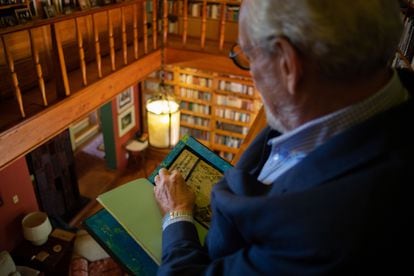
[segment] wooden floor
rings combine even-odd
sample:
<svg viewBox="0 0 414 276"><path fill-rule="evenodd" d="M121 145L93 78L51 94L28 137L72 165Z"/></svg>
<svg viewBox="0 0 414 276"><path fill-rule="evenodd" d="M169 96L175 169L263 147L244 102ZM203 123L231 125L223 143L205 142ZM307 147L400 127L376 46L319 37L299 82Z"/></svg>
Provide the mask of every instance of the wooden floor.
<svg viewBox="0 0 414 276"><path fill-rule="evenodd" d="M79 188L81 195L90 199L90 202L70 221L70 226L82 228L82 221L102 208L100 204L96 201L96 197L100 194L104 192L126 183L135 179L145 177L143 168L143 164L138 163L130 159L127 168L123 171L113 170L106 167L105 160L86 153L80 150L75 153L76 164ZM162 160L164 156L149 154L148 153L145 164L147 173L151 173L158 165Z"/></svg>

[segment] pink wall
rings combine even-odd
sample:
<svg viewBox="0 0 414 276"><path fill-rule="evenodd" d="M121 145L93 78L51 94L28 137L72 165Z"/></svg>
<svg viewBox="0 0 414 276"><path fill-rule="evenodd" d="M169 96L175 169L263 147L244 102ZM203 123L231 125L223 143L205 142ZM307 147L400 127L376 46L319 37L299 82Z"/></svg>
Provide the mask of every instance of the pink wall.
<svg viewBox="0 0 414 276"><path fill-rule="evenodd" d="M0 208L0 251L5 250L11 251L23 238L21 228L21 219L28 213L39 209L31 180L24 156L12 164L0 171L0 196L4 204ZM17 195L19 200L17 204L13 203L13 195Z"/></svg>
<svg viewBox="0 0 414 276"><path fill-rule="evenodd" d="M115 97L112 103L112 114L116 114L113 116L114 136L116 152L117 168L123 171L127 166L128 160L126 157L126 151L124 147L128 140L132 139L137 131L141 128L139 118L140 114L140 110L138 92L138 86L135 84L133 92L134 97L135 119L135 127L126 133L121 137L119 137L118 129L117 106L117 102Z"/></svg>

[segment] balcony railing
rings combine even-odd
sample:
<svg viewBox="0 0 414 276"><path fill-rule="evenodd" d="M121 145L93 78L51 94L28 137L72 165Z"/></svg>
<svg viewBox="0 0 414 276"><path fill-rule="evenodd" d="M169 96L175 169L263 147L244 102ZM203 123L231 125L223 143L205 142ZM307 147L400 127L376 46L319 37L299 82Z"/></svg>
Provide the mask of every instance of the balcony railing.
<svg viewBox="0 0 414 276"><path fill-rule="evenodd" d="M11 144L17 128L20 128L29 121L47 113L60 103L68 100L78 93L91 93L93 97L102 97L96 104L109 100L116 94L105 94L105 91L97 91L104 86L96 85L106 81L106 87L115 87L118 93L133 83L143 79L151 68L129 77L127 82L119 79L120 71L134 67L135 72L144 66L144 60L148 59L146 64L157 59L157 66L160 66L159 50L161 46L198 53L211 53L217 55L226 55L230 46L237 39L237 21L228 17L239 4L236 0L209 0L197 1L199 13L195 10L193 1L183 0L174 1L164 0L132 0L107 6L76 12L47 19L34 20L24 24L0 29L0 152L3 154ZM0 161L0 167L51 137L51 133L35 139ZM157 3L162 3L164 9L157 9ZM211 14L212 5L219 13ZM80 119L75 116L67 121ZM87 106L91 109L100 106Z"/></svg>

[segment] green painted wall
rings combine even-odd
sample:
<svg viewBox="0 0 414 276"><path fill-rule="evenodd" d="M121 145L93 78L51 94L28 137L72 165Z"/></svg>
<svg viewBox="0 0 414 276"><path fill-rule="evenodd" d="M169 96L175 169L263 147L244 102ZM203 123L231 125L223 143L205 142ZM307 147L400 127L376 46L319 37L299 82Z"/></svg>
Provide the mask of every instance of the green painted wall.
<svg viewBox="0 0 414 276"><path fill-rule="evenodd" d="M108 103L104 105L100 108L101 124L103 136L105 151L105 157L107 166L112 169L117 169L116 150L114 133L112 107L112 102L108 102Z"/></svg>

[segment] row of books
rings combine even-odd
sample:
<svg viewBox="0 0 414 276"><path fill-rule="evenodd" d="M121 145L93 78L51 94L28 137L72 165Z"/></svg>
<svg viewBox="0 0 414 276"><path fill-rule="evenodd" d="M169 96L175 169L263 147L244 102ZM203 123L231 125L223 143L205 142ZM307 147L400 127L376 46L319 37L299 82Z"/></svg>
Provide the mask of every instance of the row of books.
<svg viewBox="0 0 414 276"><path fill-rule="evenodd" d="M196 129L189 128L181 126L180 129L180 135L182 136L188 134L186 135L190 135L200 140L207 140L207 142L210 138L210 134L209 132Z"/></svg>
<svg viewBox="0 0 414 276"><path fill-rule="evenodd" d="M199 17L203 16L203 3L190 3L188 9L188 15L194 17ZM206 8L206 12L207 18L215 19L219 19L220 17L220 6L217 4L208 4Z"/></svg>
<svg viewBox="0 0 414 276"><path fill-rule="evenodd" d="M164 80L169 81L173 81L174 79L174 73L169 71L163 71L160 73L161 75L164 79Z"/></svg>
<svg viewBox="0 0 414 276"><path fill-rule="evenodd" d="M181 87L180 90L180 95L181 97L192 98L207 101L211 101L211 93L207 92L204 92L192 89Z"/></svg>
<svg viewBox="0 0 414 276"><path fill-rule="evenodd" d="M226 20L231 21L237 21L239 15L240 7L239 5L240 1L228 1L226 8ZM187 10L188 12L187 16L196 17L203 17L203 1L195 1L193 2L189 2ZM220 5L216 3L207 3L206 8L206 17L210 19L221 19L221 10L222 10ZM183 16L184 6L184 1L169 1L168 6L168 13L180 16Z"/></svg>
<svg viewBox="0 0 414 276"><path fill-rule="evenodd" d="M190 124L201 126L208 127L210 123L210 120L208 119L202 118L200 117L183 114L181 116L181 122L184 122Z"/></svg>
<svg viewBox="0 0 414 276"><path fill-rule="evenodd" d="M212 87L212 79L207 78L203 77L196 76L189 74L180 74L180 82L187 84L191 84L200 86L205 87Z"/></svg>
<svg viewBox="0 0 414 276"><path fill-rule="evenodd" d="M10 5L17 4L23 4L27 2L24 0L0 0L0 6Z"/></svg>
<svg viewBox="0 0 414 276"><path fill-rule="evenodd" d="M202 114L211 115L210 106L200 104L184 101L183 100L180 104L180 108L183 109L198 113Z"/></svg>
<svg viewBox="0 0 414 276"><path fill-rule="evenodd" d="M242 122L250 122L250 114L245 113L228 109L226 109L216 108L215 113L216 116L221 118L226 119Z"/></svg>
<svg viewBox="0 0 414 276"><path fill-rule="evenodd" d="M231 96L217 95L217 104L219 105L223 105L251 111L254 111L255 106L253 102L250 100L241 99L236 97Z"/></svg>
<svg viewBox="0 0 414 276"><path fill-rule="evenodd" d="M219 129L231 132L239 133L240 134L247 135L249 129L250 128L246 127L232 124L220 122L217 121L216 124L216 128Z"/></svg>
<svg viewBox="0 0 414 276"><path fill-rule="evenodd" d="M218 152L219 156L227 160L233 160L234 156L235 156L234 154L229 152L225 152L221 151L222 152Z"/></svg>
<svg viewBox="0 0 414 276"><path fill-rule="evenodd" d="M252 86L243 84L241 83L234 82L222 80L220 80L219 83L219 89L224 91L228 91L232 92L239 93L251 96L255 95L254 94L254 89Z"/></svg>
<svg viewBox="0 0 414 276"><path fill-rule="evenodd" d="M239 148L241 144L242 140L242 139L232 137L228 136L219 135L215 135L215 143L218 144L224 145L228 147L237 148Z"/></svg>

